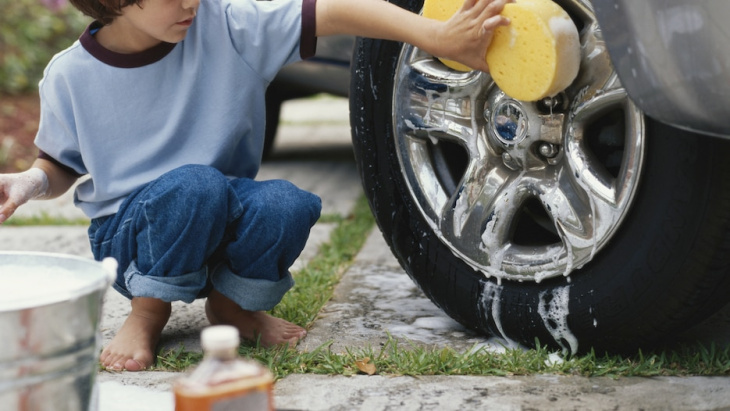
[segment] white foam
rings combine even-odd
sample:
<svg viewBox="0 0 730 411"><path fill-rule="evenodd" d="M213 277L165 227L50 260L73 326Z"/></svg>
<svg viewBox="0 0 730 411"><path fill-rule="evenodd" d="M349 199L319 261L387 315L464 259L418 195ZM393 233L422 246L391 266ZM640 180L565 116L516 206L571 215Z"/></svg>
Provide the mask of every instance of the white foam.
<svg viewBox="0 0 730 411"><path fill-rule="evenodd" d="M578 340L569 328L567 318L569 314L570 286L557 288L552 291L548 300L548 291L546 290L540 293L539 298L538 312L545 326L558 345L562 347L564 353L576 353L578 349ZM566 347L565 343L569 344Z"/></svg>
<svg viewBox="0 0 730 411"><path fill-rule="evenodd" d="M552 86L548 91L547 95L552 96L562 91L570 85L575 79L579 71L581 54L579 34L575 25L569 17L560 17L556 16L549 19L549 27L557 44L557 61L559 65L556 69L556 77Z"/></svg>
<svg viewBox="0 0 730 411"><path fill-rule="evenodd" d="M501 315L501 298L502 286L489 282L484 281L484 289L481 301L483 311L488 319L490 314L502 338L506 341L509 348L519 347L517 343L509 338L505 333L503 329Z"/></svg>
<svg viewBox="0 0 730 411"><path fill-rule="evenodd" d="M564 363L564 359L557 353L550 353L545 361L545 365L549 367L560 365Z"/></svg>
<svg viewBox="0 0 730 411"><path fill-rule="evenodd" d="M91 282L88 276L84 276L65 268L43 265L5 264L0 266L0 283L2 287L3 295L0 301L0 310L14 309L20 304L31 301L37 303L47 300L58 301L66 296L70 297L76 294L81 290L90 286Z"/></svg>

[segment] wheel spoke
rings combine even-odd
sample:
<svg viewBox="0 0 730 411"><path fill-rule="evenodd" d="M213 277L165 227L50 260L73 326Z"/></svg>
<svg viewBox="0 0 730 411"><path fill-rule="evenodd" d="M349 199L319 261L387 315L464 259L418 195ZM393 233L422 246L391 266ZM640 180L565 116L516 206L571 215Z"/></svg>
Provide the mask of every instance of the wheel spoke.
<svg viewBox="0 0 730 411"><path fill-rule="evenodd" d="M568 164L572 169L572 174L576 176L582 187L587 191L599 197L605 202L615 207L619 202L615 187L616 182L614 177L610 175L594 156L588 147L585 138L586 129L594 120L613 110L624 107L627 99L625 91L621 88L613 91L582 100L576 106L573 116L572 126L566 136L566 144L565 149L568 160Z"/></svg>
<svg viewBox="0 0 730 411"><path fill-rule="evenodd" d="M470 166L461 186L450 199L443 211L441 222L441 231L457 249L471 249L482 254L484 262L497 269L501 263L501 257L509 243L509 231L516 217L520 205L528 195L522 172L516 175L503 167Z"/></svg>
<svg viewBox="0 0 730 411"><path fill-rule="evenodd" d="M597 246L595 232L598 202L590 193L586 193L582 187L575 181L575 177L568 172L559 172L555 180L556 184L545 188L538 196L553 220L564 251L562 256L565 260L565 272L569 273L575 261L580 261L587 257L592 257Z"/></svg>
<svg viewBox="0 0 730 411"><path fill-rule="evenodd" d="M612 68L610 55L601 34L597 21L593 20L585 21L585 26L581 34L581 64L579 74L573 83L565 92L571 96L574 104L583 99L590 98L600 93L620 87L617 76Z"/></svg>
<svg viewBox="0 0 730 411"><path fill-rule="evenodd" d="M401 99L403 107L409 107L408 112L402 113L402 123L403 131L417 138L427 139L435 144L441 141L457 142L465 146L474 141L483 125L474 122L475 100L485 86L485 75L475 72L463 73L450 70L432 58L416 50L413 56L402 86Z"/></svg>
<svg viewBox="0 0 730 411"><path fill-rule="evenodd" d="M580 102L576 107L570 132L566 136L566 158L564 175L573 180L570 186L575 187L575 197L586 199L589 209L583 212L591 219L583 218L584 225L591 224L590 231L591 243L583 244L586 249L590 247L591 251L588 258L592 257L599 240L607 238L615 229L624 213L637 182L642 156L641 147L643 143L642 135L643 123L641 116L629 101L624 89L616 89ZM585 138L588 125L610 112L618 109L622 110L626 119L626 127L622 130L625 148L621 170L618 177L611 175L603 166L588 146ZM578 241L570 244L580 244L579 235L565 238ZM568 230L564 230L563 234L568 235ZM569 184L560 184L563 188Z"/></svg>

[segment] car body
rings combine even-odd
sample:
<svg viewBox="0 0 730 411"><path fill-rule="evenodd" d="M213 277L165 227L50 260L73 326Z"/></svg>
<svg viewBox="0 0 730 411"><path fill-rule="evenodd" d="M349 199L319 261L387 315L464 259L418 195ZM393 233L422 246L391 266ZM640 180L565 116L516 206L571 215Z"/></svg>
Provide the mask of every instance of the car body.
<svg viewBox="0 0 730 411"><path fill-rule="evenodd" d="M730 17L730 3L724 0L709 0L698 2L679 0L594 0L593 5L602 29L615 68L624 86L635 103L648 115L663 122L686 129L722 137L730 137L730 46L730 30L726 27Z"/></svg>

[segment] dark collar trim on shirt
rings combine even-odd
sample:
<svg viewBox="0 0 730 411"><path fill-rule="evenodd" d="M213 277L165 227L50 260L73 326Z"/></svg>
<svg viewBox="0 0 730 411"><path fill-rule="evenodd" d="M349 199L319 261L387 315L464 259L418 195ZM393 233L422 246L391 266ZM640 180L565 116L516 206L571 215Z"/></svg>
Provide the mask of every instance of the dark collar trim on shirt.
<svg viewBox="0 0 730 411"><path fill-rule="evenodd" d="M155 63L165 57L174 48L176 44L163 42L151 48L138 53L126 54L114 52L105 48L97 42L92 33L99 29L102 25L98 22L93 22L86 29L79 39L82 46L94 57L100 61L108 65L119 68L135 68L144 66Z"/></svg>

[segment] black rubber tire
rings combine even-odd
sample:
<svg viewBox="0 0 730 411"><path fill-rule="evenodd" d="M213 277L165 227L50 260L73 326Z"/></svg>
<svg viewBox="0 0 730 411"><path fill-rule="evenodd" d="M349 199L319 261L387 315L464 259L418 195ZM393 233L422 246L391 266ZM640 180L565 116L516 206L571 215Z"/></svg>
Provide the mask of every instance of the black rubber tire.
<svg viewBox="0 0 730 411"><path fill-rule="evenodd" d="M400 264L430 299L450 316L469 328L531 347L537 343L568 352L584 352L592 348L598 351L625 352L662 343L664 338L699 322L730 302L730 141L691 134L647 119L645 167L632 208L609 244L599 251L592 261L566 278L547 280L540 283L489 280L456 257L439 239L421 215L407 188L396 153L391 104L396 64L403 45L396 42L358 39L353 62L350 107L354 151L365 192L380 229ZM422 2L417 0L396 0L397 5L415 11L421 10ZM560 314L560 296L567 296L567 312Z"/></svg>

